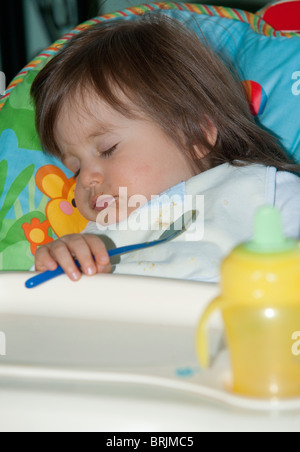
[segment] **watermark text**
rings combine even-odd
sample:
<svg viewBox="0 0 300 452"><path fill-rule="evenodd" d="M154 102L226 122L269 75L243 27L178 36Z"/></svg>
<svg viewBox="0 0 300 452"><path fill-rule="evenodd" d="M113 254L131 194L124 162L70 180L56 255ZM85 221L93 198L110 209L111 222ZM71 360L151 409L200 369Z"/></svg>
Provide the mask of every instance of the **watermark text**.
<svg viewBox="0 0 300 452"><path fill-rule="evenodd" d="M6 86L6 78L4 72L0 71L0 96L1 96L5 94Z"/></svg>
<svg viewBox="0 0 300 452"><path fill-rule="evenodd" d="M292 94L295 96L299 96L300 94L300 71L295 71L292 75L292 80L297 80L293 83L292 88Z"/></svg>
<svg viewBox="0 0 300 452"><path fill-rule="evenodd" d="M2 356L6 356L6 337L5 333L4 333L0 331L0 357Z"/></svg>
<svg viewBox="0 0 300 452"><path fill-rule="evenodd" d="M127 187L120 187L118 196L114 199L110 196L106 195L102 195L104 205L107 198L107 204L97 216L96 224L100 231L123 231L127 230L134 231L145 231L149 230L154 231L174 229L181 230L188 222L192 212L197 212L194 222L189 225L185 240L189 241L202 240L204 233L204 195L186 195L172 194L152 195L150 201L143 195L136 195L128 196Z"/></svg>
<svg viewBox="0 0 300 452"><path fill-rule="evenodd" d="M295 356L300 356L300 331L295 331L292 335L292 341L294 341L293 345L292 346L292 354Z"/></svg>

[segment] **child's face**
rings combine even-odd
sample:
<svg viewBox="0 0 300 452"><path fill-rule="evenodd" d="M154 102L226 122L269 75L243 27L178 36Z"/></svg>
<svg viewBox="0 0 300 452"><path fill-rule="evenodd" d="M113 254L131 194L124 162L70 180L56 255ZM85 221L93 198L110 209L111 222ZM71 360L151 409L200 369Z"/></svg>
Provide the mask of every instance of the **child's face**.
<svg viewBox="0 0 300 452"><path fill-rule="evenodd" d="M143 199L150 200L152 195L157 195L180 182L188 179L197 174L191 162L183 152L156 123L149 119L130 119L125 117L94 95L90 95L85 107L80 110L80 100L65 103L59 115L55 131L56 139L62 153L62 162L77 175L77 183L75 193L76 205L83 216L90 221L96 221L98 215L98 222L105 224L118 222L124 219L141 205L132 203L132 195L143 195ZM101 220L106 216L105 223Z"/></svg>

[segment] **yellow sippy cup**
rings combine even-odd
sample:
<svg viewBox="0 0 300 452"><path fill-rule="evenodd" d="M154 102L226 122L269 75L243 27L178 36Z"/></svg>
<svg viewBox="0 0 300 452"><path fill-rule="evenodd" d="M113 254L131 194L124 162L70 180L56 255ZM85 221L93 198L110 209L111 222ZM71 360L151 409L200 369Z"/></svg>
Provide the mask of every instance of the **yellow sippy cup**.
<svg viewBox="0 0 300 452"><path fill-rule="evenodd" d="M273 207L267 206L258 210L255 219L255 231L253 240L237 247L223 262L221 270L221 296L213 301L204 312L197 331L197 351L202 366L207 368L209 357L206 333L207 322L212 312L218 309L222 312L232 367L232 390L240 394L257 397L285 397L300 396L300 357L295 346L295 339L300 336L300 249L299 242L284 237L282 230L280 213Z"/></svg>

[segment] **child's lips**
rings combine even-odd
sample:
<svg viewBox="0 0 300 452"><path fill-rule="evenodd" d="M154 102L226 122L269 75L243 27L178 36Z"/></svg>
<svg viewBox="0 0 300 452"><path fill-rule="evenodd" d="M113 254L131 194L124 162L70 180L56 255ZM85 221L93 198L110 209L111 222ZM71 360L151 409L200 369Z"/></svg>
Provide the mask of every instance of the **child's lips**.
<svg viewBox="0 0 300 452"><path fill-rule="evenodd" d="M100 195L102 196L98 196L93 202L93 209L99 212L100 212L105 209L110 205L116 202L116 198L110 195Z"/></svg>

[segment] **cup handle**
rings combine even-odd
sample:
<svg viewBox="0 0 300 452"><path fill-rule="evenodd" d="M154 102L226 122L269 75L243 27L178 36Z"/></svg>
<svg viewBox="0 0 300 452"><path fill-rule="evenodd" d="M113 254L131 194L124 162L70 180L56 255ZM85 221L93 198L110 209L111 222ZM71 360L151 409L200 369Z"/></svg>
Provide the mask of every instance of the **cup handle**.
<svg viewBox="0 0 300 452"><path fill-rule="evenodd" d="M214 311L219 309L221 310L225 307L226 303L222 297L219 297L214 300L208 306L205 310L201 318L197 329L196 342L196 346L198 357L203 368L209 368L209 345L207 339L207 321Z"/></svg>

